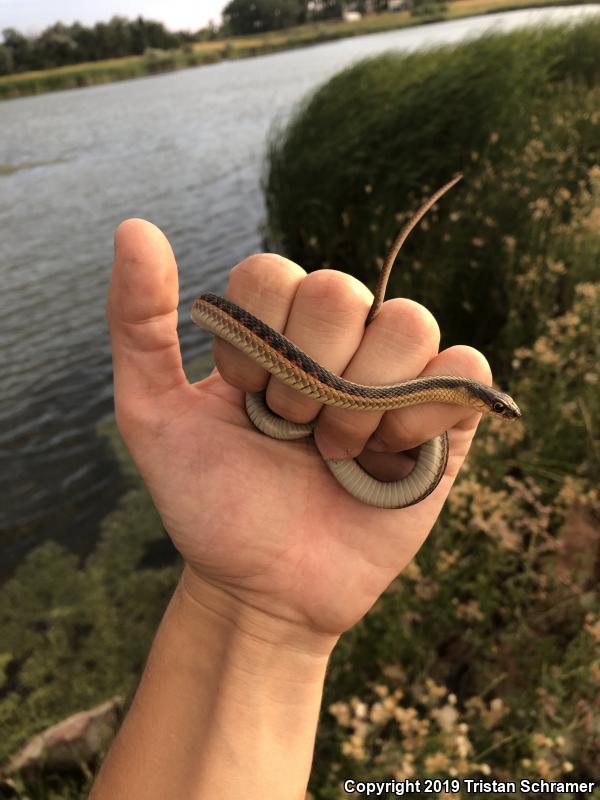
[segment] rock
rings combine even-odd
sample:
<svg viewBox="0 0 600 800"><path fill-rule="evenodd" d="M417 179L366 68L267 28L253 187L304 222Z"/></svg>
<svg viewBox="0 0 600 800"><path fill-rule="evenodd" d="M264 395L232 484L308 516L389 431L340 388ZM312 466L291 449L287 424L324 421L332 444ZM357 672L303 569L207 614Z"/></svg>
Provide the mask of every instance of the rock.
<svg viewBox="0 0 600 800"><path fill-rule="evenodd" d="M95 760L100 756L115 734L120 718L120 713L123 707L123 697L117 696L88 710L79 712L48 728L30 739L9 761L2 770L4 776L22 772L49 770L66 771L78 768Z"/></svg>

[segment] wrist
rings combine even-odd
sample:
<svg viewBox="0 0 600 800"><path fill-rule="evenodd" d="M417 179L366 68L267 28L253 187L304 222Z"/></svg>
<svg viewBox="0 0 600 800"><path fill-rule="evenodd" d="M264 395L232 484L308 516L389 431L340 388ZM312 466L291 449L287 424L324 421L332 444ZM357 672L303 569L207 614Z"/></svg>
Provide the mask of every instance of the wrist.
<svg viewBox="0 0 600 800"><path fill-rule="evenodd" d="M182 611L191 625L197 624L201 630L212 629L227 646L228 655L234 664L241 659L247 672L259 676L264 673L279 673L282 679L292 674L295 680L303 678L310 682L314 680L322 682L327 662L339 637L313 629L306 625L270 614L257 606L239 598L234 592L212 583L199 575L190 567L185 566L177 591Z"/></svg>
<svg viewBox="0 0 600 800"><path fill-rule="evenodd" d="M198 578L186 567L156 636L140 685L120 732L103 767L92 796L98 800L158 800L167 797L243 797L250 800L304 799L308 780L328 656L334 643L332 638L313 634L248 606L224 590Z"/></svg>
<svg viewBox="0 0 600 800"><path fill-rule="evenodd" d="M227 591L200 578L186 566L173 601L173 610L187 634L186 639L194 643L196 685L205 687L211 712L203 715L204 745L201 785L204 796L260 798L305 798L328 658L335 643L333 638L307 631L301 626L278 619L241 601Z"/></svg>

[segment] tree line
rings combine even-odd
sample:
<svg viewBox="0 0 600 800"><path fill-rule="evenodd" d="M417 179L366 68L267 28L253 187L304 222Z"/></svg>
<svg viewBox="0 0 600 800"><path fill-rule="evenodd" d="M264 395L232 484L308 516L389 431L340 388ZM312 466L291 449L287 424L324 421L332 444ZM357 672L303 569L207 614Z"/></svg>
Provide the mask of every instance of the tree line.
<svg viewBox="0 0 600 800"><path fill-rule="evenodd" d="M163 23L139 17L133 20L117 15L107 22L99 22L90 27L77 22L68 25L58 22L48 27L36 36L27 36L12 27L3 30L3 41L0 45L0 75L33 70L42 70L89 61L143 54L150 49L170 50L189 43L208 39L278 30L316 20L340 18L348 6L362 13L387 10L389 0L308 0L232 0L223 8L223 22L220 27L212 24L195 32L184 31L174 32L167 30Z"/></svg>
<svg viewBox="0 0 600 800"><path fill-rule="evenodd" d="M45 69L88 61L142 54L149 49L172 49L197 39L197 35L184 32L170 33L161 22L145 19L141 16L133 20L115 15L109 22L99 22L90 28L78 22L68 25L59 22L50 26L37 36L27 36L12 28L3 30L3 42L0 46L0 74Z"/></svg>
<svg viewBox="0 0 600 800"><path fill-rule="evenodd" d="M309 0L245 0L230 0L223 10L223 22L233 34L249 34L286 28L305 23L311 18L331 18L340 17L342 13L342 0L322 0L316 3Z"/></svg>

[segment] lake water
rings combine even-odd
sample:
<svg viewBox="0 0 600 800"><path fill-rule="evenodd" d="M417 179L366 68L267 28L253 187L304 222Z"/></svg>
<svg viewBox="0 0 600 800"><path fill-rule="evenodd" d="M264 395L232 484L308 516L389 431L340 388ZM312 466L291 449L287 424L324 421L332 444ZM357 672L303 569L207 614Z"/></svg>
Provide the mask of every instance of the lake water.
<svg viewBox="0 0 600 800"><path fill-rule="evenodd" d="M93 545L99 519L113 507L123 486L115 463L94 430L98 420L112 409L110 348L104 314L115 226L126 217L142 216L155 222L169 236L179 263L181 288L180 325L184 359L208 351L211 341L189 323L188 310L197 293L223 288L228 270L243 257L261 249L260 225L265 216L260 187L266 138L273 124L280 124L306 93L355 60L391 49L412 49L459 40L490 30L569 19L600 12L600 5L511 12L355 38L241 61L227 62L148 78L0 103L0 351L2 359L0 405L0 579L9 573L28 548L47 538L56 539L83 553Z"/></svg>

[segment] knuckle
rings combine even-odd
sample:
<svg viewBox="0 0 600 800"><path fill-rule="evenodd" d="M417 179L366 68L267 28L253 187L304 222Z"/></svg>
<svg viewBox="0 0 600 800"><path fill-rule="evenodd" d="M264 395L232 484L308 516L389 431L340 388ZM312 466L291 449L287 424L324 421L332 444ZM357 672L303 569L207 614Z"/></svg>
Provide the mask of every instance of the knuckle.
<svg viewBox="0 0 600 800"><path fill-rule="evenodd" d="M424 342L434 355L438 351L441 335L439 325L431 312L424 306L412 300L405 298L394 298L384 303L378 316L381 317L381 325L389 328L390 332L400 331L404 339L409 341L413 344L423 346Z"/></svg>
<svg viewBox="0 0 600 800"><path fill-rule="evenodd" d="M293 262L279 255L267 253L249 255L235 266L230 272L229 287L234 287L261 297L279 297L285 290L288 284L294 283L305 274L304 270Z"/></svg>
<svg viewBox="0 0 600 800"><path fill-rule="evenodd" d="M299 295L313 307L338 313L346 311L353 312L369 304L372 298L368 289L357 279L349 275L336 270L326 269L320 269L308 275L299 288Z"/></svg>
<svg viewBox="0 0 600 800"><path fill-rule="evenodd" d="M492 385L492 371L489 363L485 356L478 350L468 345L456 345L447 349L445 353L451 354L458 370L467 376L482 383Z"/></svg>

